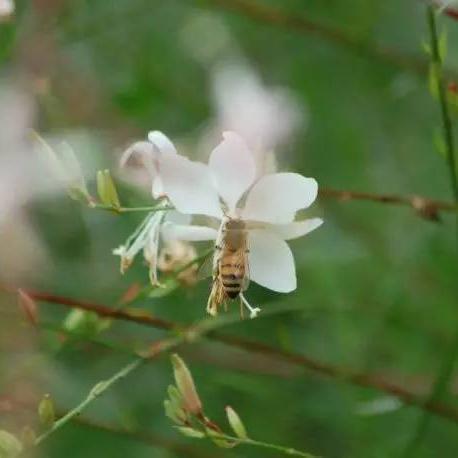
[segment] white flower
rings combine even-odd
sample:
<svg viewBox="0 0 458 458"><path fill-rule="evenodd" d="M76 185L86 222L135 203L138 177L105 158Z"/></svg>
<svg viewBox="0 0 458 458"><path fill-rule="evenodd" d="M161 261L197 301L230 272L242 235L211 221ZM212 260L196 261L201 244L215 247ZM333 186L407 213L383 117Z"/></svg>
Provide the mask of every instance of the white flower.
<svg viewBox="0 0 458 458"><path fill-rule="evenodd" d="M15 9L15 5L13 0L0 0L0 19L9 17L14 13Z"/></svg>
<svg viewBox="0 0 458 458"><path fill-rule="evenodd" d="M175 147L168 137L161 132L157 131L151 131L148 135L148 141L139 141L130 146L123 154L120 162L121 167L125 167L131 158L135 156L139 157L141 164L147 171L149 175L149 179L152 180L152 194L155 199L162 197L164 195L160 170L161 159L165 155L178 155Z"/></svg>
<svg viewBox="0 0 458 458"><path fill-rule="evenodd" d="M295 173L280 173L265 175L256 180L257 172L254 158L243 139L235 132L225 132L223 141L212 151L208 165L191 161L179 155L162 157L161 170L164 189L170 201L178 211L184 214L204 215L216 218L223 224L226 218L244 220L248 229L248 256L250 279L255 282L274 291L287 293L297 288L294 258L286 241L305 235L321 225L323 221L319 218L294 221L297 212L310 206L317 196L318 186L314 178L307 178ZM204 227L194 228L188 226L181 228L179 235L180 240L188 240L199 232L201 241L205 239ZM208 233L208 240L215 239L215 233ZM249 308L252 314L256 314L258 310Z"/></svg>
<svg viewBox="0 0 458 458"><path fill-rule="evenodd" d="M121 257L120 270L123 275L131 265L134 259L139 252L143 249L144 256L150 267L150 280L153 285L158 285L157 274L157 268L156 268L160 229L165 213L162 211L158 211L149 214L141 223L134 232L128 238L124 244L113 250L113 254Z"/></svg>
<svg viewBox="0 0 458 458"><path fill-rule="evenodd" d="M149 267L149 275L151 284L155 286L159 286L157 270L158 266L160 245L163 240L167 244L178 241L183 230L187 229L188 241L195 241L208 240L215 236L216 230L208 227L190 226L191 217L187 215L183 215L175 211L158 210L149 214L140 224L134 232L128 238L124 244L113 250L113 254L121 257L120 270L123 275L131 265L138 253L143 250L144 257ZM165 207L169 205L165 199L160 205Z"/></svg>
<svg viewBox="0 0 458 458"><path fill-rule="evenodd" d="M238 133L246 142L254 155L258 168L258 176L265 172L275 170L275 159L272 151L280 144L291 138L292 133L304 122L304 114L289 92L285 88L265 86L256 73L250 68L244 65L231 63L225 65L218 69L214 76L213 92L217 115L218 132L229 130Z"/></svg>
<svg viewBox="0 0 458 458"><path fill-rule="evenodd" d="M121 159L121 166L125 166L133 155L138 155L142 164L149 172L152 182L152 194L154 198L162 198L158 210L150 213L129 237L124 244L113 250L113 254L121 256L121 274L129 268L137 254L142 250L145 259L149 266L149 272L150 280L153 285L159 285L157 270L158 266L160 244L162 239L168 243L179 240L181 231L186 227L189 241L199 241L203 236L205 241L217 231L208 227L190 226L190 216L181 214L176 211L167 212L169 203L164 192L161 175L161 164L164 157L179 157L175 147L168 137L158 131L153 131L148 134L148 141L136 142L126 150Z"/></svg>

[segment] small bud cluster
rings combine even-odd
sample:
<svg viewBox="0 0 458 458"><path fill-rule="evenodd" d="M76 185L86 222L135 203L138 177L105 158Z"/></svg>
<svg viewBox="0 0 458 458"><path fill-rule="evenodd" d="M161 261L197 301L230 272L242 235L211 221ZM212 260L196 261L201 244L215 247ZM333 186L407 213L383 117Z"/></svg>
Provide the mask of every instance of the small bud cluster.
<svg viewBox="0 0 458 458"><path fill-rule="evenodd" d="M170 385L168 388L168 399L164 400L165 415L175 423L175 428L185 436L193 438L209 438L217 445L224 448L235 447L240 440L248 440L248 436L245 428L239 416L234 409L228 406L226 408L226 413L228 421L235 435L235 438L224 434L221 428L207 417L204 413L202 403L196 389L192 375L185 363L176 353L171 357L173 368L175 381L176 385Z"/></svg>

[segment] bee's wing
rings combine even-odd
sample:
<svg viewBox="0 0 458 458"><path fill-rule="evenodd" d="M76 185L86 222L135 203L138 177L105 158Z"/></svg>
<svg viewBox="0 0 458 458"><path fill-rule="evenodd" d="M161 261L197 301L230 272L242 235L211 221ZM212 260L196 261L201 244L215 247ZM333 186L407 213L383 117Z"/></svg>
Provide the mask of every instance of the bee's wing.
<svg viewBox="0 0 458 458"><path fill-rule="evenodd" d="M213 276L214 272L214 261L215 253L214 251L210 251L207 256L205 256L198 266L197 274L197 278L200 280L206 279Z"/></svg>
<svg viewBox="0 0 458 458"><path fill-rule="evenodd" d="M243 281L242 290L243 291L247 290L250 282L250 275L249 266L248 253L246 253L244 254L245 260L245 272Z"/></svg>
<svg viewBox="0 0 458 458"><path fill-rule="evenodd" d="M242 291L243 291L247 290L250 282L249 260L248 256L249 252L248 246L246 243L242 250L240 250L240 254L241 258L240 260L240 264L244 265L244 276L242 286Z"/></svg>

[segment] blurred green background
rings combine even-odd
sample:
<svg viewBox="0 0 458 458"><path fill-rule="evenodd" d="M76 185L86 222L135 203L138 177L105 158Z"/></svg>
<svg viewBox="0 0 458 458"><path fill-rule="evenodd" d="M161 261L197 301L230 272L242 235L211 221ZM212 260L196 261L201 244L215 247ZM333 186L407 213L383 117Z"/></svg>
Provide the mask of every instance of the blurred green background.
<svg viewBox="0 0 458 458"><path fill-rule="evenodd" d="M200 133L216 113L210 90L214 66L234 56L245 60L267 85L289 88L307 118L290 143L276 151L281 167L315 177L322 187L404 195L416 194L451 201L445 158L436 152L434 137L440 128L439 107L428 91L427 58L421 44L428 39L424 5L421 1L313 0L258 1L128 0L18 0L14 17L0 24L0 72L2 84L22 81L38 107L34 127L43 134L67 137L84 166L92 192L96 170L108 167L116 170L117 153L152 129L162 130L173 139L182 141L197 158ZM372 374L426 397L443 360L450 349L457 324L458 273L453 215L443 213L441 223L424 220L408 208L369 202L320 199L308 214L323 215L326 224L314 233L291 243L297 263L298 289L291 295L277 295L254 285L250 286L250 301L277 312L229 326L223 330L357 372ZM224 424L224 405L235 407L253 438L291 446L325 457L379 458L401 456L415 434L422 410L396 402L385 393L346 382L344 378L328 378L289 364L204 340L179 351L192 369L209 417ZM126 349L139 348L165 335L162 331L118 321L99 334L90 329L81 340L24 323L13 296L4 294L0 303L0 406L0 427L16 433L36 421L32 406L48 392L62 411L76 405L97 381L107 378L129 360L129 355L85 341L85 337L114 343ZM87 208L62 194L42 196L27 203L28 221L45 253L45 260L16 281L34 289L114 306L131 284L147 285L147 270L139 259L123 278L111 250L125 240L142 217L135 214L118 216ZM244 446L225 451L209 443L182 437L164 415L162 405L172 373L168 357L162 357L121 382L88 409L83 417L101 423L150 433L160 443L150 444L75 422L54 435L36 453L47 458L61 457L268 457L280 454ZM209 287L206 280L192 288L180 288L163 297L140 300L135 305L162 317L187 324L203 318ZM458 457L458 424L432 415L415 453L415 457ZM458 23L444 17L439 22L448 32L448 66L458 70ZM325 28L317 30L256 13L253 4L279 10L291 18L304 18ZM69 310L57 305L40 305L40 322L60 328ZM147 198L119 180L120 195L125 206L149 202ZM441 401L458 408L456 373ZM10 281L5 260L0 261L2 282ZM9 246L0 236L0 255ZM396 59L391 54L416 57Z"/></svg>

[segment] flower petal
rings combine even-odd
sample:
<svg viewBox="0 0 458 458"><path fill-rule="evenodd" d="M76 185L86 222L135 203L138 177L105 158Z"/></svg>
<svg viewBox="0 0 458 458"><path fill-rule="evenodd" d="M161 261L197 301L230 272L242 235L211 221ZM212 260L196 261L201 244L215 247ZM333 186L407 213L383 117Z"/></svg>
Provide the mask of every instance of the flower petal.
<svg viewBox="0 0 458 458"><path fill-rule="evenodd" d="M224 139L212 152L209 160L209 164L214 180L216 188L219 194L228 206L230 211L234 210L238 201L244 193L254 181L256 173L256 168L254 159L244 140L237 134L233 132L225 132L223 135Z"/></svg>
<svg viewBox="0 0 458 458"><path fill-rule="evenodd" d="M152 174L156 174L156 167L155 162L159 157L159 151L157 151L151 143L144 141L140 141L131 145L122 155L120 161L120 167L127 167L129 160L135 156L138 156L140 160L142 165Z"/></svg>
<svg viewBox="0 0 458 458"><path fill-rule="evenodd" d="M249 261L250 279L258 284L274 291L286 293L295 290L297 285L294 259L291 251L286 242L273 233L267 230L259 229L249 231Z"/></svg>
<svg viewBox="0 0 458 458"><path fill-rule="evenodd" d="M252 188L247 197L246 203L242 213L242 217L247 220L262 221L277 224L285 224L293 221L297 211L306 208L311 205L317 196L318 186L316 180L312 178L308 178L296 173L278 173L276 174L266 175L259 180Z"/></svg>
<svg viewBox="0 0 458 458"><path fill-rule="evenodd" d="M158 199L165 196L165 193L163 184L161 176L159 174L155 174L157 175L153 178L151 191L154 199Z"/></svg>
<svg viewBox="0 0 458 458"><path fill-rule="evenodd" d="M323 220L320 218L313 218L300 221L294 222L287 224L277 225L273 225L269 226L270 230L278 235L284 240L289 240L301 237L305 235L314 230L323 224Z"/></svg>
<svg viewBox="0 0 458 458"><path fill-rule="evenodd" d="M165 241L169 241L173 240L190 241L196 242L199 241L204 241L215 240L217 236L218 232L216 229L205 226L189 225L173 224L175 223L165 222L162 227L162 235Z"/></svg>
<svg viewBox="0 0 458 458"><path fill-rule="evenodd" d="M150 131L148 134L148 139L161 153L168 154L177 154L176 148L170 139L166 135L159 131Z"/></svg>
<svg viewBox="0 0 458 458"><path fill-rule="evenodd" d="M192 218L190 215L186 215L173 210L172 211L168 211L164 219L165 222L169 222L175 224L185 225L189 225L191 222Z"/></svg>
<svg viewBox="0 0 458 458"><path fill-rule="evenodd" d="M172 203L179 212L187 214L195 214L213 216L219 218L222 216L218 195L212 181L209 169L207 166L201 163L191 161L184 157L179 155L163 155L161 161L161 175L164 191Z"/></svg>

